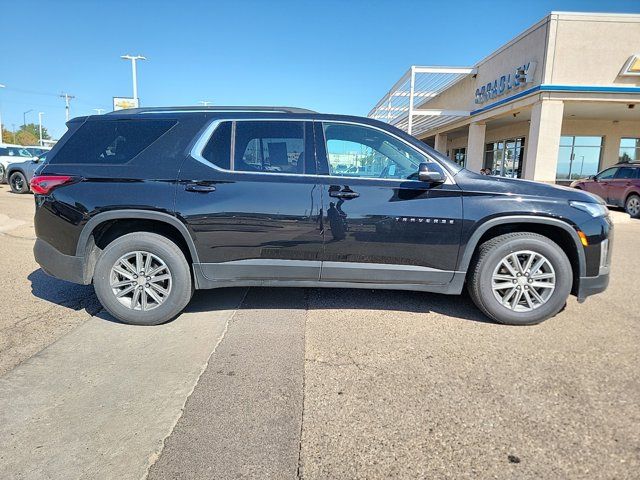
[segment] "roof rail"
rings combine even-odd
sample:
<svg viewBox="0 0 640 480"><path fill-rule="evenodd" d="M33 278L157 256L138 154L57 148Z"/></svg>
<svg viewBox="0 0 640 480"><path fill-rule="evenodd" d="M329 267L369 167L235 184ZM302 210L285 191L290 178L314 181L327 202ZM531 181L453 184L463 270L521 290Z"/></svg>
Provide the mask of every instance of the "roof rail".
<svg viewBox="0 0 640 480"><path fill-rule="evenodd" d="M176 106L174 107L149 107L125 109L107 113L110 114L131 114L156 113L181 112L263 112L286 113L318 113L311 110L301 108L291 107L263 106Z"/></svg>

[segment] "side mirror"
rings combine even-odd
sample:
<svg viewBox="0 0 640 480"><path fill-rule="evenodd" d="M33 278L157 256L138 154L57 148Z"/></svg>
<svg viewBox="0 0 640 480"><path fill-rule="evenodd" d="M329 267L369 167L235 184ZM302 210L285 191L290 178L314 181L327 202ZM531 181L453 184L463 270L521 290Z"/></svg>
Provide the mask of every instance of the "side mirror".
<svg viewBox="0 0 640 480"><path fill-rule="evenodd" d="M41 160L39 156L34 156L36 157L33 157L32 161L35 163L39 163Z"/></svg>
<svg viewBox="0 0 640 480"><path fill-rule="evenodd" d="M429 170L429 163L420 163L418 171L418 180L429 183L436 184L444 183L445 180L443 176L440 172L434 171Z"/></svg>
<svg viewBox="0 0 640 480"><path fill-rule="evenodd" d="M592 175L587 178L590 180L592 180L596 182L598 181L598 179L596 175Z"/></svg>

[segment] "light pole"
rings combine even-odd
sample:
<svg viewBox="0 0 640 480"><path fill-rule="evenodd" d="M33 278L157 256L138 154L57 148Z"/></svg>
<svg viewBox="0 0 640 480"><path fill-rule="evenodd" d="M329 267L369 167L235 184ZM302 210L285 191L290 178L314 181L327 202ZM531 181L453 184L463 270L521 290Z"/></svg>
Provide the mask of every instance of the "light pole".
<svg viewBox="0 0 640 480"><path fill-rule="evenodd" d="M34 110L32 109L23 112L23 127L26 127L26 115Z"/></svg>
<svg viewBox="0 0 640 480"><path fill-rule="evenodd" d="M39 143L41 147L43 145L43 141L42 122L42 115L45 113L41 112L38 112L39 126Z"/></svg>
<svg viewBox="0 0 640 480"><path fill-rule="evenodd" d="M123 59L130 60L132 65L132 69L133 91L133 97L135 101L139 104L138 100L137 81L137 77L136 60L146 60L146 57L139 55L134 55L127 54L120 57Z"/></svg>
<svg viewBox="0 0 640 480"><path fill-rule="evenodd" d="M96 111L98 115L101 115L105 110L106 109L99 108L95 108L92 110Z"/></svg>
<svg viewBox="0 0 640 480"><path fill-rule="evenodd" d="M2 125L1 110L0 112L0 143L3 143L3 130ZM5 88L7 87L3 84L0 84L0 88Z"/></svg>

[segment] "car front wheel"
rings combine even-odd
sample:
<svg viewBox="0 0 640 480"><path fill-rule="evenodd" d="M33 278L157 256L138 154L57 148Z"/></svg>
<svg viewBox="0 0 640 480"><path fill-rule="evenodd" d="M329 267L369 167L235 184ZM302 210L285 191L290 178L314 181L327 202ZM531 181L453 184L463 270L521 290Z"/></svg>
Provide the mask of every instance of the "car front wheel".
<svg viewBox="0 0 640 480"><path fill-rule="evenodd" d="M640 218L640 196L635 194L631 194L627 199L625 203L625 211L633 218Z"/></svg>
<svg viewBox="0 0 640 480"><path fill-rule="evenodd" d="M21 194L27 193L29 190L29 186L27 181L23 173L19 172L15 172L10 175L9 180L10 187L12 192L16 193Z"/></svg>
<svg viewBox="0 0 640 480"><path fill-rule="evenodd" d="M94 276L94 285L97 297L108 312L124 323L140 325L155 325L167 322L177 316L189 302L193 292L191 275L189 266L182 251L175 243L163 236L146 232L136 232L117 238L105 248L96 264Z"/></svg>
<svg viewBox="0 0 640 480"><path fill-rule="evenodd" d="M573 274L570 262L563 250L553 241L542 235L526 232L520 232L502 235L483 243L474 257L469 277L468 287L472 300L487 316L500 323L514 325L530 325L539 323L557 314L564 306L572 288Z"/></svg>

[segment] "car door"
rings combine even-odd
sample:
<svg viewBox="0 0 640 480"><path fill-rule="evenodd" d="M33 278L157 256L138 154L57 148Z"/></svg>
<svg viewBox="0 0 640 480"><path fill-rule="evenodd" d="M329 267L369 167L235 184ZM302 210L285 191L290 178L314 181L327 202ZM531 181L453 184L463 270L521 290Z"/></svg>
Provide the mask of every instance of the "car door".
<svg viewBox="0 0 640 480"><path fill-rule="evenodd" d="M585 184L585 189L589 192L597 195L602 198L605 202L608 201L608 188L610 183L616 175L618 168L614 167L605 170L601 172L594 177L592 181Z"/></svg>
<svg viewBox="0 0 640 480"><path fill-rule="evenodd" d="M320 272L320 254L322 247L322 238L319 226L320 194L316 181L312 123L300 121L251 120L214 122L214 123L197 144L181 170L176 198L176 211L185 221L195 242L202 273L208 279L219 284L227 282L258 283L272 279L285 280L318 280Z"/></svg>
<svg viewBox="0 0 640 480"><path fill-rule="evenodd" d="M623 206L625 201L627 190L632 186L632 182L636 179L636 175L639 169L632 167L623 167L618 168L614 177L608 182L607 189L607 203L612 205Z"/></svg>
<svg viewBox="0 0 640 480"><path fill-rule="evenodd" d="M326 282L389 283L418 285L423 284L447 284L453 277L458 253L462 224L462 198L460 190L439 164L401 139L377 127L343 122L315 122L319 177L322 190L322 222L324 245L321 280ZM445 183L435 184L419 181L417 177L418 165L425 162L443 175Z"/></svg>

